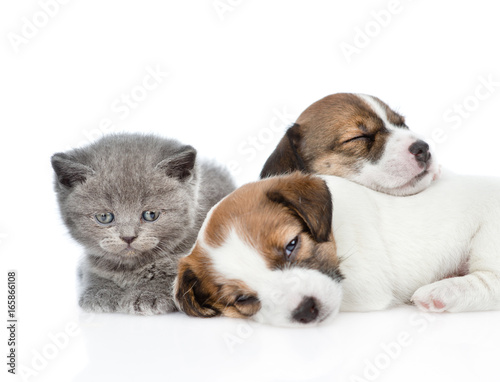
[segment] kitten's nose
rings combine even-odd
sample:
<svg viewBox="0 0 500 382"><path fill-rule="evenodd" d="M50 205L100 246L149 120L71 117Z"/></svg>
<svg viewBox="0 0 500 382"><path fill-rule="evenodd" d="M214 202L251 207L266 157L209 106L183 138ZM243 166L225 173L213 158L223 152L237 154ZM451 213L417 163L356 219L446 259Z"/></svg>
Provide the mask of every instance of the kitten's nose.
<svg viewBox="0 0 500 382"><path fill-rule="evenodd" d="M122 240L128 244L130 244L135 240L137 236L132 236L134 237L121 237Z"/></svg>

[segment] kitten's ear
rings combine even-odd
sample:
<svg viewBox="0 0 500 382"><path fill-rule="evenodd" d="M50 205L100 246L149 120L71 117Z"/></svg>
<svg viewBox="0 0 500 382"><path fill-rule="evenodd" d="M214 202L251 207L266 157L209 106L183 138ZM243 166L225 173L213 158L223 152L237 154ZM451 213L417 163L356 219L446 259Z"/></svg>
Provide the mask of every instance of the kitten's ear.
<svg viewBox="0 0 500 382"><path fill-rule="evenodd" d="M91 168L87 166L75 161L71 157L64 153L55 153L51 158L51 163L54 170L56 174L58 182L63 185L69 188L73 187L79 183L83 183L86 181L87 177L91 176L94 172Z"/></svg>
<svg viewBox="0 0 500 382"><path fill-rule="evenodd" d="M189 177L192 173L194 168L197 153L195 149L191 146L187 145L182 147L178 152L172 155L168 158L164 160L157 164L156 168L158 168L165 172L167 176L177 178L180 180L184 180Z"/></svg>

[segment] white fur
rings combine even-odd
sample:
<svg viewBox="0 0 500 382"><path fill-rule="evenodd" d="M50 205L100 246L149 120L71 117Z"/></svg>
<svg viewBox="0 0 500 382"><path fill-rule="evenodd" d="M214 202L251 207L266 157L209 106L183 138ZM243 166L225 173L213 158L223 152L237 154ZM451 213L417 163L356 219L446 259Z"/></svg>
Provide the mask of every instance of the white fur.
<svg viewBox="0 0 500 382"><path fill-rule="evenodd" d="M332 318L339 309L345 311L361 311L380 310L412 301L423 310L453 312L500 309L500 192L500 179L446 175L428 189L417 195L397 198L377 192L344 179L331 176L323 176L333 197L333 229L341 271L345 278L340 284L328 278L318 271L295 267L285 270L270 270L262 256L251 244L244 242L234 231L220 248L205 247L213 262L215 270L225 278L241 280L257 292L263 309L253 318L261 322L285 326L304 325L292 322L291 313L305 296L312 296L319 300L321 306L320 319ZM464 267L468 263L469 275L448 278Z"/></svg>
<svg viewBox="0 0 500 382"><path fill-rule="evenodd" d="M421 168L415 159L414 155L410 153L409 148L413 143L420 139L417 135L407 129L395 126L389 122L385 111L377 101L368 95L358 94L357 96L367 103L377 115L384 123L386 128L390 131L390 135L387 141L381 159L374 164L369 162L364 164L360 171L352 180L365 185L376 190L394 195L408 195L415 194L427 188L439 173L439 168L434 157L430 160L428 168ZM417 178L423 171L427 171L427 174L421 178Z"/></svg>
<svg viewBox="0 0 500 382"><path fill-rule="evenodd" d="M337 253L341 262L340 268L345 277L343 282L344 294L341 310L354 311L380 310L412 300L423 310L452 312L500 309L500 203L500 179L460 176L447 174L428 189L414 196L396 198L360 187L341 178L323 176L333 196L334 204L333 226L337 247ZM469 267L469 274L462 277L443 278L456 274L466 261ZM435 308L433 299L445 305L439 309Z"/></svg>

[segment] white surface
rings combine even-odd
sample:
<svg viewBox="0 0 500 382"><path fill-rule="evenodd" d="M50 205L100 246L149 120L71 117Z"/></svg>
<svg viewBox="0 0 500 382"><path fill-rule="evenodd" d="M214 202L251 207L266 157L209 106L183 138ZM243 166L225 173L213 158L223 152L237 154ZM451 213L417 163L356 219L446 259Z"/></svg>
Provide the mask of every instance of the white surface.
<svg viewBox="0 0 500 382"><path fill-rule="evenodd" d="M374 13L389 8L387 1L249 1L223 0L219 3L234 4L221 20L210 1L108 1L86 0L65 3L16 54L8 33L22 33L24 18L44 20L38 1L4 2L0 5L0 22L4 36L1 43L0 78L1 114L0 164L2 173L0 217L1 289L6 290L6 269L16 269L19 274L19 365L40 368L28 381L136 381L142 379L224 381L499 381L498 358L500 351L500 312L432 315L421 315L413 306L366 314L342 314L328 327L289 331L230 319L197 320L178 314L150 318L115 315L83 316L76 304L75 267L82 250L69 238L57 212L49 156L99 136L99 125L109 119L114 124L108 131L154 132L179 139L196 147L200 154L240 168L234 172L239 184L256 179L261 167L286 128L277 113L286 114L291 122L311 103L328 94L343 91L374 94L406 115L409 127L429 138L446 133L445 141L435 146L442 164L459 173L500 175L498 160L499 124L498 113L500 86L494 85L489 93L481 85L481 78L500 82L500 63L498 10L491 1L400 1L399 10L349 63L339 47L343 41L352 44L358 29L373 27ZM155 67L170 74L154 88L142 94L136 87ZM145 98L127 113L119 96L133 91ZM399 339L407 344L388 361L384 346ZM474 110L465 118L452 113L454 105L465 102ZM368 363L377 363L386 369L364 376ZM43 364L36 354L46 352L53 357ZM6 365L2 362L1 379L5 380ZM59 335L69 326L72 336ZM6 351L6 339L1 342L2 354ZM257 148L250 149L255 136Z"/></svg>

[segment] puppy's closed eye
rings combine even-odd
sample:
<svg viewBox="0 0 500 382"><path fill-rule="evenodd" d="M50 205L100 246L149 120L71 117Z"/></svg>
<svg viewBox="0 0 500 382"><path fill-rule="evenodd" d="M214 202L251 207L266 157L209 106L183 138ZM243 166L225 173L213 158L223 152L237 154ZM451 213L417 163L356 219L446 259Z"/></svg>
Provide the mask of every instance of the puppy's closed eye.
<svg viewBox="0 0 500 382"><path fill-rule="evenodd" d="M370 142L374 140L374 136L372 135L363 134L363 135L356 136L347 140L342 143L345 144L355 141L360 141L365 140Z"/></svg>

